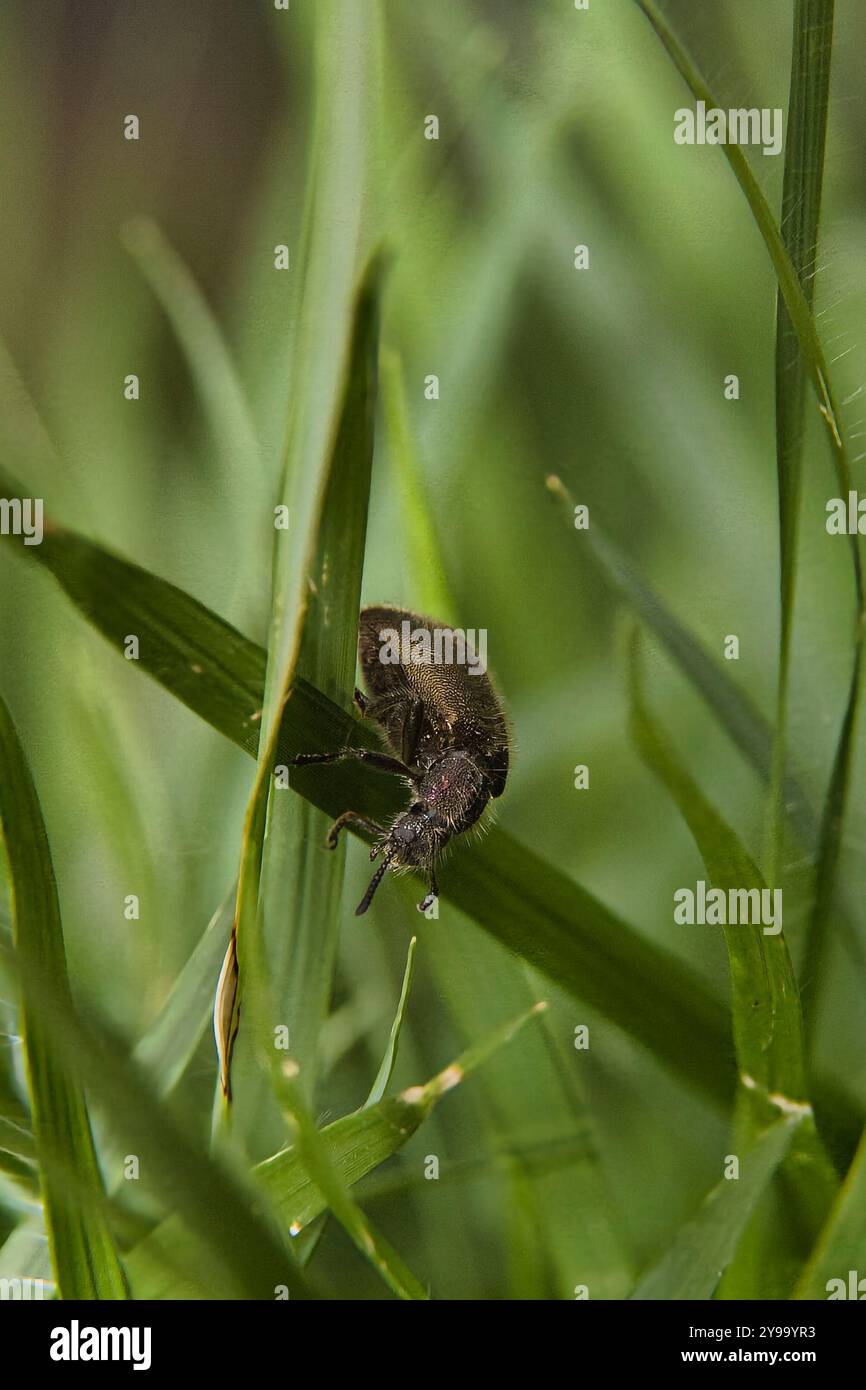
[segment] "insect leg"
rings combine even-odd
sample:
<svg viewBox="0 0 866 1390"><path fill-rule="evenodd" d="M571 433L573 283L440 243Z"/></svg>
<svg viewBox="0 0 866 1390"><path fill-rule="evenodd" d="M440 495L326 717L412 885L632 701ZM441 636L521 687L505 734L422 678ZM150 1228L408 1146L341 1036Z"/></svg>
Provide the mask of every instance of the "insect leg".
<svg viewBox="0 0 866 1390"><path fill-rule="evenodd" d="M398 759L391 756L374 750L354 748L349 747L338 750L332 753L314 753L298 755L290 761L295 766L304 766L312 764L326 764L351 759L358 760L377 770L395 774L410 779L414 784L418 779L418 774Z"/></svg>
<svg viewBox="0 0 866 1390"><path fill-rule="evenodd" d="M337 847L340 831L344 828L351 825L360 827L377 836L387 836L387 830L372 820L357 812L349 810L341 814L333 823L328 833L327 842L329 848L333 849Z"/></svg>
<svg viewBox="0 0 866 1390"><path fill-rule="evenodd" d="M417 698L413 698L407 705L402 729L401 748L403 760L407 765L416 766L416 753L418 740L420 735L423 715L423 702Z"/></svg>
<svg viewBox="0 0 866 1390"><path fill-rule="evenodd" d="M436 876L435 863L430 867L430 890L417 906L418 911L424 913L431 907L438 897L438 885Z"/></svg>

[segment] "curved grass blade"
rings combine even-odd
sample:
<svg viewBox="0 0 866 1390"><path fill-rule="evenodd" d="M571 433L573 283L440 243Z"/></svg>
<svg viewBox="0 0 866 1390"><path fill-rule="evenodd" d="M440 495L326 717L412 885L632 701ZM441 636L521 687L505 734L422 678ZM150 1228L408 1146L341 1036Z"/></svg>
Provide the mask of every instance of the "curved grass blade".
<svg viewBox="0 0 866 1390"><path fill-rule="evenodd" d="M186 358L205 407L215 445L223 457L226 469L245 479L247 487L261 479L261 458L253 420L220 328L197 283L156 222L140 215L122 227L121 241L150 287L168 318Z"/></svg>
<svg viewBox="0 0 866 1390"><path fill-rule="evenodd" d="M698 1213L680 1229L668 1251L640 1281L631 1297L636 1300L711 1300L725 1270L733 1260L740 1240L768 1184L787 1153L797 1122L789 1119L777 1121L755 1140L754 1144L742 1157L737 1180L724 1178L707 1194Z"/></svg>
<svg viewBox="0 0 866 1390"><path fill-rule="evenodd" d="M529 1011L499 1027L472 1046L425 1084L408 1088L398 1097L381 1101L372 1107L365 1107L326 1126L322 1133L327 1135L344 1182L351 1186L403 1146L443 1096L480 1067L502 1047L511 1041L528 1021L542 1013L546 1006L540 1001ZM289 1147L256 1167L256 1176L262 1181L275 1207L291 1230L304 1228L327 1204L310 1178L294 1149Z"/></svg>
<svg viewBox="0 0 866 1390"><path fill-rule="evenodd" d="M357 627L372 457L381 262L374 258L364 276L355 302L348 359L335 442L326 463L308 550L305 596L299 603L293 664L285 671L279 711L286 707L296 670L346 692L353 684ZM262 753L245 823L234 936L228 952L236 951L238 987L242 989L246 950L261 953L264 944L249 935L257 932L263 868L266 872L265 827L271 817L267 856L273 859L269 919L280 926L273 931L267 973L289 1024L293 1055L300 1055L313 1085L318 1032L328 1004L336 948L342 858L333 859L326 871L308 869L294 879L299 886L291 905L292 926L286 933L285 862L311 834L324 841L324 820L305 809L299 813L292 797L288 814L276 810L278 792L272 790L280 738L280 718L276 718ZM223 1094L229 1095L228 1074L240 1003L237 996L222 1011ZM271 990L261 991L256 983L252 1000L269 1041L277 1013L264 1003Z"/></svg>
<svg viewBox="0 0 866 1390"><path fill-rule="evenodd" d="M580 534L587 553L645 626L655 634L713 712L721 725L765 782L770 780L773 754L773 734L771 726L750 699L707 653L699 641L671 612L664 602L642 579L628 559L594 521L593 527ZM785 798L793 826L806 846L812 847L818 842L819 819L798 782L789 769L784 782ZM569 526L573 528L574 500L558 476L551 475L546 478L546 486L558 503Z"/></svg>
<svg viewBox="0 0 866 1390"><path fill-rule="evenodd" d="M866 1248L866 1132L865 1130L854 1159L793 1296L797 1299L826 1299L832 1292L838 1297L862 1299L863 1253ZM855 1271L855 1290L850 1290L850 1271Z"/></svg>
<svg viewBox="0 0 866 1390"><path fill-rule="evenodd" d="M796 271L781 237L775 218L742 148L737 143L725 143L721 148L745 196L774 266L781 294L817 398L818 406L827 428L839 486L843 496L851 489L851 473L840 414L825 357L812 313L807 302ZM708 109L718 107L717 103L687 51L673 32L654 0L635 0L648 20L696 99L704 101ZM851 543L855 590L858 613L864 612L864 589L858 539L853 535Z"/></svg>
<svg viewBox="0 0 866 1390"><path fill-rule="evenodd" d="M739 1073L735 1129L738 1143L751 1146L759 1132L782 1116L799 1120L790 1156L780 1169L805 1248L810 1247L838 1187L838 1180L818 1136L808 1096L801 1013L794 971L781 929L781 907L778 897L772 902L772 923L767 923L763 895L768 891L759 871L734 832L708 802L659 729L645 701L639 660L638 637L635 633L630 668L632 733L641 755L669 791L694 838L712 884L730 904L732 894L749 895L751 920L722 926L730 964L733 1026ZM756 903L765 926L754 924Z"/></svg>
<svg viewBox="0 0 866 1390"><path fill-rule="evenodd" d="M400 1033L411 987L415 951L417 944L417 936L410 939L401 991L396 1014L390 1031L388 1044L375 1080L363 1108L367 1108L378 1103L383 1097L394 1070L397 1058Z"/></svg>
<svg viewBox="0 0 866 1390"><path fill-rule="evenodd" d="M775 745L771 727L760 712L646 584L615 545L594 522L592 530L581 533L586 551L648 629L653 631L717 717L719 722L766 783L778 774L774 769ZM860 646L858 642L847 706L824 806L819 818L789 767L783 781L784 805L795 833L816 859L816 882L801 974L806 985L821 977L820 962L826 940L826 927L832 902L850 772L860 677ZM839 920L844 942L862 970L865 954L850 914L839 907ZM546 486L559 503L570 526L573 518L573 499L558 476L547 477ZM804 1022L809 1039L817 1014L817 1000L813 993L812 1006L804 1012Z"/></svg>
<svg viewBox="0 0 866 1390"><path fill-rule="evenodd" d="M807 1040L813 1042L818 1015L819 989L825 974L823 966L836 881L836 872L841 852L843 827L851 774L860 695L863 649L862 627L856 642L854 663L846 708L835 753L822 816L813 899L803 957L802 976L806 988L811 988L810 1006L805 1013Z"/></svg>
<svg viewBox="0 0 866 1390"><path fill-rule="evenodd" d="M763 1101L758 1111L765 1123L788 1105L801 1109L807 1104L800 1009L793 969L783 935L772 923L769 933L760 925L722 925L731 967L734 1035L741 1083L751 1101ZM742 890L756 894L763 913L760 894L767 889L759 871L734 832L707 801L662 734L646 703L640 666L639 637L634 635L630 666L631 731L641 756L670 792L694 838L714 888L728 894Z"/></svg>
<svg viewBox="0 0 866 1390"><path fill-rule="evenodd" d="M802 0L797 9L793 81L798 90L793 112L795 123L792 167L803 159L802 180L788 179L786 188L793 198L796 183L802 181L801 224L792 232L795 254L804 258L801 266L793 261L743 150L736 143L721 146L746 198L774 266L790 330L799 350L798 369L808 372L828 433L841 496L853 490L848 451L837 401L811 309L811 287L805 292L800 277L814 252L819 216L833 11L831 0ZM858 702L862 645L866 628L866 604L858 535L850 537L857 613L854 660L847 704L821 819L815 897L810 920L807 953L809 969L816 973L826 938L825 923L832 904L853 749L853 732ZM677 39L654 0L636 0L696 98L714 108L716 102L685 48ZM787 531L791 530L790 510L795 498L786 486L788 507L783 523ZM785 415L794 425L795 397Z"/></svg>
<svg viewBox="0 0 866 1390"><path fill-rule="evenodd" d="M63 1299L126 1299L126 1280L107 1222L99 1209L105 1199L82 1086L62 1072L57 1064L58 1019L44 1015L35 1007L33 989L47 975L64 1009L71 1005L57 887L38 796L6 703L0 699L0 824L11 886L14 955L21 994L19 1027L22 1037L35 1143L39 1159L44 1210L56 1281ZM83 1193L92 1200L86 1216L60 1176L64 1168L75 1173Z"/></svg>
<svg viewBox="0 0 866 1390"><path fill-rule="evenodd" d="M27 970L32 1011L47 1035L52 1064L66 1085L86 1086L107 1116L121 1152L138 1158L141 1180L177 1217L178 1228L186 1231L200 1261L206 1296L239 1299L272 1299L277 1286L286 1286L294 1299L311 1297L310 1287L301 1276L291 1252L282 1241L275 1220L254 1184L207 1153L169 1106L158 1097L140 1067L132 1061L126 1042L89 1007L86 1019L77 1013L68 994L40 964ZM90 1226L105 1207L104 1194L81 1192ZM75 1190L82 1187L81 1174L66 1163L59 1170ZM184 1253L181 1245L164 1253L167 1260Z"/></svg>
<svg viewBox="0 0 866 1390"><path fill-rule="evenodd" d="M290 411L280 496L289 506L291 530L274 530L273 588L263 715L264 738L245 839L236 928L240 988L252 984L249 1045L242 1038L240 1056L244 1069L243 1130L259 1154L272 1147L283 1123L257 1062L272 1045L274 1023L285 1023L310 1103L317 1078L319 1037L333 987L345 845L325 859L309 852L309 844L325 845L325 818L273 780L283 710L296 676L303 676L338 701L351 700L373 448L382 257L369 255L365 214L373 189L374 84L377 54L375 13L366 7L327 5L315 11L313 69L315 93L311 157L298 259L300 291L291 365ZM253 984L254 952L264 967Z"/></svg>
<svg viewBox="0 0 866 1390"><path fill-rule="evenodd" d="M329 1209L355 1244L386 1284L400 1299L425 1301L428 1295L397 1253L372 1226L350 1195L327 1139L316 1127L306 1107L298 1082L298 1067L289 1059L281 1069L280 1100L294 1140L294 1148L306 1172L327 1202Z"/></svg>
<svg viewBox="0 0 866 1390"><path fill-rule="evenodd" d="M448 580L434 523L419 468L407 410L403 364L397 350L383 349L381 366L383 407L393 474L400 501L400 517L406 533L406 553L412 556L413 586L418 588L420 609L456 625L458 617Z"/></svg>
<svg viewBox="0 0 866 1390"><path fill-rule="evenodd" d="M150 1076L155 1093L161 1097L168 1095L178 1083L195 1052L213 1012L213 981L223 958L226 937L231 931L236 891L234 886L214 914L174 983L159 1014L133 1049L133 1060Z"/></svg>
<svg viewBox="0 0 866 1390"><path fill-rule="evenodd" d="M515 1037L526 1022L544 1009L544 1004L536 1004L532 1010L500 1027L481 1040L424 1085L409 1088L398 1097L385 1099L372 1107L360 1109L325 1126L321 1132L344 1185L350 1187L378 1167L408 1141L441 1098ZM314 1182L296 1148L284 1148L256 1166L253 1176L265 1193L284 1230L295 1237L329 1208L326 1199ZM134 1289L153 1295L153 1270L164 1266L169 1253L177 1248L182 1233L176 1218L170 1218L146 1237L129 1253L127 1265ZM180 1296L181 1285L164 1274L164 1282L159 1285L159 1296L169 1298Z"/></svg>

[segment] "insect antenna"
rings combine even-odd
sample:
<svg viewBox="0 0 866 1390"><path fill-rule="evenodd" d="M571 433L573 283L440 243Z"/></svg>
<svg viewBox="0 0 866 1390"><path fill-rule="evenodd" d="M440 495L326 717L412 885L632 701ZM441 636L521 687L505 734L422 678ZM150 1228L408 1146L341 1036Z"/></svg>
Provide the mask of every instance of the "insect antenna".
<svg viewBox="0 0 866 1390"><path fill-rule="evenodd" d="M379 885L397 849L392 848L388 850L373 876L361 902L356 909L355 915L360 916L366 912Z"/></svg>

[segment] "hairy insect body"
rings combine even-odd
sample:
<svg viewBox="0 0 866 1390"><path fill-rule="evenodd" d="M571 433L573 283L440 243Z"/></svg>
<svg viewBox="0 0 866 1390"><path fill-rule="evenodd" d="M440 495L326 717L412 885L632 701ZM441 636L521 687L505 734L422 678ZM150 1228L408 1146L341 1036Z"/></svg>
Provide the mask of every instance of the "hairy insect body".
<svg viewBox="0 0 866 1390"><path fill-rule="evenodd" d="M386 869L421 867L430 877L430 891L418 907L426 911L437 894L436 863L448 841L477 823L490 799L503 794L508 772L508 730L500 702L487 674L408 652L403 660L383 659L387 634L408 623L415 633L453 633L428 619L401 609L374 607L363 610L359 625L359 661L366 692L355 691L356 703L364 716L378 723L391 754L381 754L361 749L343 749L334 754L299 756L297 763L326 762L354 756L377 769L401 776L412 790L412 805L388 827L379 826L353 810L342 815L330 830L329 843L335 846L340 829L349 824L359 825L377 835L371 857L384 856L357 911L365 912Z"/></svg>

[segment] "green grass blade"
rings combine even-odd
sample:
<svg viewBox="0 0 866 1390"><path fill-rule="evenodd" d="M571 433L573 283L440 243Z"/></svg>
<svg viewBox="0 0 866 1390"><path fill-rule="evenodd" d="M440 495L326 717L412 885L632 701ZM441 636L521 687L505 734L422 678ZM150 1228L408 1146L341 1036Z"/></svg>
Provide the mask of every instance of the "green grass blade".
<svg viewBox="0 0 866 1390"><path fill-rule="evenodd" d="M189 708L254 757L258 748L266 658L265 652L184 591L78 535L49 523L41 546L25 548L20 537L10 536L3 541L25 556L31 556L50 571L78 609L116 649L122 651L125 634L135 633L140 639L140 666ZM0 487L7 499L29 496L18 482L0 467Z"/></svg>
<svg viewBox="0 0 866 1390"><path fill-rule="evenodd" d="M173 985L159 1014L134 1047L133 1059L150 1077L155 1093L161 1097L168 1095L178 1083L194 1054L212 1016L214 981L218 973L232 925L236 893L234 886L213 916Z"/></svg>
<svg viewBox="0 0 866 1390"><path fill-rule="evenodd" d="M664 602L644 581L627 558L594 520L591 529L581 533L582 543L605 577L645 626L655 634L718 719L719 723L765 782L769 781L772 767L773 735L771 726L753 703L709 655L695 636L677 619ZM804 844L810 847L818 842L819 818L790 770L785 779L785 797L792 823ZM548 476L545 485L560 505L564 517L572 532L574 500L558 476Z"/></svg>
<svg viewBox="0 0 866 1390"><path fill-rule="evenodd" d="M537 1005L526 1014L496 1029L424 1085L410 1087L398 1097L385 1099L370 1108L362 1108L327 1125L321 1131L344 1186L351 1187L401 1149L444 1096L507 1043L545 1006ZM295 1237L327 1209L327 1200L312 1179L296 1148L284 1148L256 1166L254 1177L263 1190L284 1231ZM152 1286L153 1268L162 1269L170 1252L177 1249L180 1236L178 1220L170 1218L129 1253L127 1265L134 1289ZM161 1297L179 1297L183 1282L164 1275L158 1291Z"/></svg>
<svg viewBox="0 0 866 1390"><path fill-rule="evenodd" d="M276 758L282 712L294 681L299 674L338 702L351 702L373 449L382 260L369 254L366 217L373 191L377 58L375 13L368 7L326 5L312 13L314 101L312 144L300 244L293 250L300 283L289 388L289 418L280 497L290 505L290 529L274 532L273 588L263 720L267 734L255 796L263 798ZM250 902L248 927L239 898L237 946L242 989L245 944L255 923L274 1007L257 1008L263 1045L272 1038L276 1018L288 1026L291 1051L311 1105L317 1079L319 1039L333 989L346 844L330 855L311 853L311 846L325 848L326 818L284 789L272 786L267 813L267 832L256 870L244 879ZM256 1068L241 1039L241 1057L248 1058L244 1099L238 1098L245 1132L260 1156L275 1143L279 1111L263 1093ZM275 1122L267 1130L260 1121L263 1104Z"/></svg>
<svg viewBox="0 0 866 1390"><path fill-rule="evenodd" d="M377 1104L383 1097L396 1065L400 1034L411 987L415 951L418 938L413 936L410 941L397 1011L390 1031L388 1043L378 1072L365 1103L364 1108Z"/></svg>
<svg viewBox="0 0 866 1390"><path fill-rule="evenodd" d="M188 363L210 424L213 443L221 458L227 478L244 477L246 489L263 482L260 452L253 421L221 330L201 291L184 263L155 222L144 216L131 220L121 231L121 241L155 295L171 324Z"/></svg>
<svg viewBox="0 0 866 1390"><path fill-rule="evenodd" d="M350 1195L327 1139L318 1131L305 1105L298 1081L298 1067L290 1059L282 1067L281 1101L294 1141L294 1147L307 1173L327 1202L329 1208L351 1239L390 1289L402 1300L425 1300L428 1295L396 1252L373 1227Z"/></svg>
<svg viewBox="0 0 866 1390"><path fill-rule="evenodd" d="M738 1179L723 1178L707 1195L697 1215L681 1228L667 1252L640 1281L631 1297L637 1300L706 1300L712 1298L722 1274L734 1258L738 1244L770 1181L788 1151L796 1125L793 1120L777 1120L742 1157Z"/></svg>
<svg viewBox="0 0 866 1390"><path fill-rule="evenodd" d="M741 1086L745 1085L750 1100L760 1099L771 1106L763 1121L772 1118L772 1096L782 1105L804 1106L807 1097L799 1000L794 974L783 933L767 936L760 925L722 926L730 961L733 1004L733 1023ZM737 836L706 799L661 732L645 700L636 636L631 653L631 730L642 757L670 792L695 840L713 887L727 893L739 889L762 891L766 886L759 871Z"/></svg>
<svg viewBox="0 0 866 1390"><path fill-rule="evenodd" d="M223 1163L215 1161L153 1089L149 1079L132 1059L126 1042L90 1007L86 1020L77 1013L69 996L39 961L35 969L28 967L33 1013L47 1034L52 1063L66 1085L85 1085L104 1113L120 1152L138 1158L141 1183L177 1217L194 1241L202 1263L202 1276L208 1297L252 1299L273 1298L276 1286L287 1285L292 1297L307 1298L311 1294L255 1185ZM104 1195L83 1190L80 1170L66 1161L59 1170L83 1201L90 1230L105 1206ZM135 1296L142 1294L132 1281Z"/></svg>
<svg viewBox="0 0 866 1390"><path fill-rule="evenodd" d="M262 1025L261 1046L263 1057L272 1049L274 1018L287 1020L292 1054L301 1063L306 1085L314 1085L318 1036L330 997L338 928L343 849L323 868L305 854L308 836L324 843L325 820L272 786L280 740L280 719L274 720L262 755L245 825L236 917L236 943L240 990L244 988L245 949L260 954L261 980L268 979L267 995L280 999L279 1011L269 1007L255 984L253 1026ZM365 275L355 301L346 373L334 442L326 464L308 548L305 593L297 608L293 664L284 673L279 712L289 698L296 671L320 681L347 700L353 685L356 638L372 459L381 263L374 259ZM230 1057L238 1010L227 1011L227 1035L222 1050ZM262 1103L257 1086L244 1102L252 1124ZM260 903L264 909L267 946L257 940ZM247 1076L257 1075L253 1048ZM287 874L287 859L303 872ZM270 829L265 850L265 823ZM258 1142L265 1142L258 1123Z"/></svg>
<svg viewBox="0 0 866 1390"><path fill-rule="evenodd" d="M0 699L0 822L11 888L13 937L21 994L19 1028L22 1035L35 1142L39 1157L44 1210L56 1281L63 1299L124 1299L128 1296L124 1274L107 1223L99 1211L104 1195L83 1088L60 1071L55 1057L58 1034L34 1006L32 988L38 979L48 974L63 1005L71 1006L58 896L48 841L36 790L8 708ZM79 1185L93 1206L86 1219L61 1178L63 1169L75 1173Z"/></svg>
<svg viewBox="0 0 866 1390"><path fill-rule="evenodd" d="M448 581L429 501L420 471L407 408L403 363L394 348L383 350L381 367L383 407L391 469L400 503L400 517L406 533L406 553L412 557L413 586L419 593L418 603L422 611L456 624L459 618Z"/></svg>
<svg viewBox="0 0 866 1390"><path fill-rule="evenodd" d="M314 523L304 605L300 614L298 661L288 682L299 675L342 705L349 706L354 685L358 622L373 455L374 418L377 389L378 325L383 266L377 258L368 268L353 307L348 364L335 442L327 463L326 476ZM291 1029L293 1055L301 1066L302 1083L311 1099L319 1069L318 1042L331 997L339 931L345 844L326 854L310 853L310 846L324 847L328 826L327 818L301 799L283 792L272 798L264 866L263 892L266 923L269 917L277 924L271 938L270 961L284 981L280 1000Z"/></svg>
<svg viewBox="0 0 866 1390"><path fill-rule="evenodd" d="M726 143L720 147L742 189L771 259L786 308L827 429L840 491L844 497L852 489L851 472L841 419L826 360L812 313L772 212L742 148L737 143ZM654 0L636 0L696 99L705 102L708 109L719 105L688 53L674 33ZM850 542L858 613L864 610L864 589L858 541L854 535Z"/></svg>
<svg viewBox="0 0 866 1390"><path fill-rule="evenodd" d="M849 1287L849 1271L857 1271L856 1281L863 1277L863 1252L866 1247L866 1133L865 1131L855 1157L794 1294L796 1299L825 1299L833 1291L837 1296L863 1299L860 1288L852 1293ZM829 1287L831 1280L843 1280L845 1292L839 1286Z"/></svg>
<svg viewBox="0 0 866 1390"><path fill-rule="evenodd" d="M782 1170L805 1248L810 1246L839 1184L818 1136L808 1096L801 1010L794 972L783 933L767 934L762 926L742 923L722 926L730 964L733 1028L739 1074L736 1127L738 1142L751 1146L759 1132L781 1115L799 1118L796 1140ZM761 893L767 885L736 834L708 802L657 726L644 697L636 634L631 659L632 734L642 756L673 797L697 845L713 887L726 894L739 889ZM771 1257L762 1249L762 1269L768 1280ZM781 1283L787 1278L779 1256L777 1276Z"/></svg>
<svg viewBox="0 0 866 1390"><path fill-rule="evenodd" d="M527 1021L543 1012L544 1004L538 1004L524 1014L495 1029L425 1084L408 1088L399 1097L381 1100L376 1106L361 1109L332 1123L324 1129L344 1182L353 1185L402 1147L445 1094L459 1084L514 1038ZM256 1167L256 1175L261 1180L282 1220L293 1230L304 1227L327 1206L293 1148L287 1148Z"/></svg>
<svg viewBox="0 0 866 1390"><path fill-rule="evenodd" d="M812 311L815 281L813 272L818 243L832 48L834 0L796 0L793 22L793 37L780 232L808 307ZM806 369L792 319L780 292L777 297L775 372L776 434L780 551L780 641L774 769L770 798L770 881L776 883L782 852L783 795L780 788L787 727L787 693L794 605L801 490Z"/></svg>
<svg viewBox="0 0 866 1390"><path fill-rule="evenodd" d="M818 989L825 975L823 961L829 938L829 928L834 900L836 873L842 846L842 834L852 769L861 682L863 649L862 630L856 641L854 663L846 706L823 809L817 859L814 893L803 957L802 976L807 988L811 986L810 1007L806 1010L805 1019L808 1042L813 1042L818 1015Z"/></svg>

